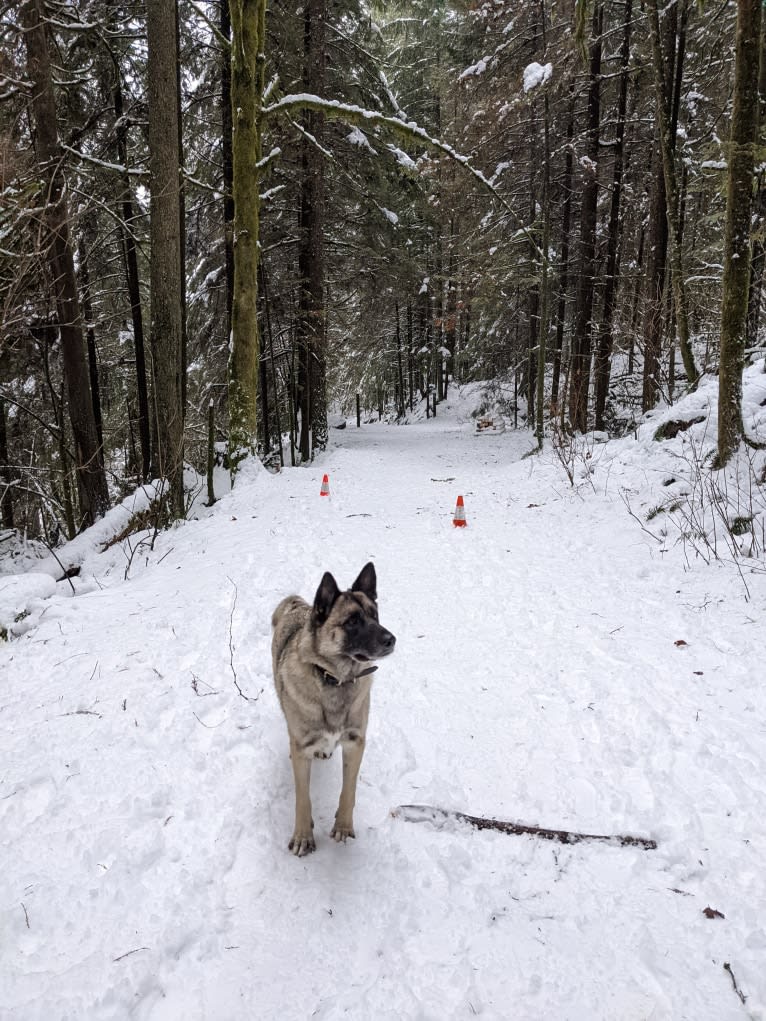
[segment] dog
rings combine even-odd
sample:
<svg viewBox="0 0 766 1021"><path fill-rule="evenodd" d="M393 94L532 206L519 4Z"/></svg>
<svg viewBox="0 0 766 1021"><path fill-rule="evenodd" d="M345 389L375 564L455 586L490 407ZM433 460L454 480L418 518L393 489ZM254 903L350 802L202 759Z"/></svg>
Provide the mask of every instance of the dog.
<svg viewBox="0 0 766 1021"><path fill-rule="evenodd" d="M315 850L310 792L310 775L313 758L329 759L339 743L342 747L342 788L331 836L337 843L355 837L353 819L358 775L365 748L374 662L394 652L395 636L378 622L376 571L372 563L367 563L349 590L341 592L331 572L324 573L311 606L297 594L283 599L273 613L272 663L276 690L287 725L295 787L295 826L288 846L295 856L303 856Z"/></svg>

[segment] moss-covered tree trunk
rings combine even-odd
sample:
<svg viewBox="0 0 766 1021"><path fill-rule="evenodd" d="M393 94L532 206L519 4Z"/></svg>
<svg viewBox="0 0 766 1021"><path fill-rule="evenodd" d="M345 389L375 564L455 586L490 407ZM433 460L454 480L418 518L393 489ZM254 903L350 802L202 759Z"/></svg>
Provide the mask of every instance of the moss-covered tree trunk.
<svg viewBox="0 0 766 1021"><path fill-rule="evenodd" d="M229 6L232 34L231 97L232 119L232 188L234 203L234 275L232 301L229 367L229 451L231 471L235 473L240 462L257 448L257 420L258 370L260 344L257 315L258 293L259 230L262 133L261 113L265 71L265 22L266 0L230 0Z"/></svg>
<svg viewBox="0 0 766 1021"><path fill-rule="evenodd" d="M761 22L761 0L738 0L735 66L734 100L728 157L726 223L725 228L722 314L719 375L718 432L718 461L723 466L736 449L743 435L742 410L742 378L747 327L748 293L750 274L750 221L758 116L759 45Z"/></svg>

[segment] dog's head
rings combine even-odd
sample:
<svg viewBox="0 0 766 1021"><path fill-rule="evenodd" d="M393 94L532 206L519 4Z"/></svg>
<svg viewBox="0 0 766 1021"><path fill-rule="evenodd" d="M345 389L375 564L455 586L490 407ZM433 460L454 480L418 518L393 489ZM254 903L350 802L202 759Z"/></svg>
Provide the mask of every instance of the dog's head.
<svg viewBox="0 0 766 1021"><path fill-rule="evenodd" d="M360 663L367 663L391 654L394 650L395 636L379 624L378 617L375 567L372 563L367 563L349 590L341 592L332 574L325 572L316 594L312 610L312 621L320 654L330 659L339 656L347 656Z"/></svg>

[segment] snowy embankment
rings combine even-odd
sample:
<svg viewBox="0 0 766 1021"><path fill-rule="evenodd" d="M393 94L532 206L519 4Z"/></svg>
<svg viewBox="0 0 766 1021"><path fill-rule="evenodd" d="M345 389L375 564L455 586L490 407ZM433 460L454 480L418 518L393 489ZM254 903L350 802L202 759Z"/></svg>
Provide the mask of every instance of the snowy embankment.
<svg viewBox="0 0 766 1021"><path fill-rule="evenodd" d="M252 469L206 518L171 529L130 562L118 546L86 561L79 584L98 583L93 591L33 601L18 637L0 647L0 1018L38 1019L432 1018L715 1019L763 1018L766 1007L766 873L766 689L762 664L766 576L746 572L750 602L737 569L697 558L646 513L683 455L684 433L658 446L644 425L636 438L573 450L573 488L553 451L522 461L532 442L528 433L475 434L468 390L433 419L404 427L369 425L333 433L333 445L315 465L274 475ZM356 840L337 847L328 837L340 784L339 754L314 768L313 783L317 853L297 860L285 849L292 827L292 782L286 735L270 676L270 614L278 599L295 590L310 598L326 568L346 586L369 558L377 564L381 621L398 636L396 655L376 673L368 743L357 792ZM453 826L437 829L391 817L393 807L412 803L590 833L630 833L656 839L657 850L586 843L571 846ZM458 492L464 495L469 527L454 530L450 519ZM331 499L318 498L323 472L330 473ZM647 532L626 512L624 491Z"/></svg>

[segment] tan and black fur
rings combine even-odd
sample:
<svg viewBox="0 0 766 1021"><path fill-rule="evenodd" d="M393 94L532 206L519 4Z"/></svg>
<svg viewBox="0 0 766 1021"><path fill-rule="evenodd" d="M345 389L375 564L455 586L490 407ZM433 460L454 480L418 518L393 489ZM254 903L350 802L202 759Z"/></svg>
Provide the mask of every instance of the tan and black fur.
<svg viewBox="0 0 766 1021"><path fill-rule="evenodd" d="M312 606L297 595L284 598L273 613L272 659L276 690L287 724L295 786L295 827L288 847L299 857L315 850L310 793L311 764L314 758L329 758L339 743L343 751L343 778L340 799L331 835L337 842L355 836L353 820L357 779L365 745L373 670L372 662L393 652L396 637L378 623L376 575L373 563L367 563L350 589L342 593L331 573L324 573Z"/></svg>

